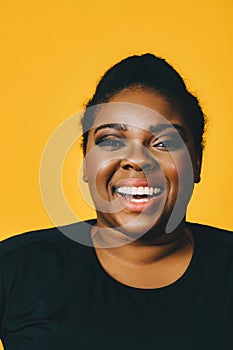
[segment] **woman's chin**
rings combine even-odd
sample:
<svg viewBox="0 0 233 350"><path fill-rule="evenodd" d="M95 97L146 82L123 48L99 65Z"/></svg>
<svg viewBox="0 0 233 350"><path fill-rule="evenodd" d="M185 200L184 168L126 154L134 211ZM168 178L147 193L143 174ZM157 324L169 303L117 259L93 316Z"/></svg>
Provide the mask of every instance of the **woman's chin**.
<svg viewBox="0 0 233 350"><path fill-rule="evenodd" d="M156 226L156 222L144 222L141 220L136 220L126 223L124 223L124 225L119 226L118 229L120 232L124 233L129 236L133 239L137 239L144 235L149 231L155 226Z"/></svg>
<svg viewBox="0 0 233 350"><path fill-rule="evenodd" d="M98 225L98 219L97 222L97 226L102 227L101 232L102 230L102 237L111 241L119 242L119 245L129 243L137 240L143 236L148 232L153 230L157 231L156 228L159 223L160 216L155 214L153 216L151 215L140 214L130 215L115 214L114 220L111 220L111 223L103 220L103 216L99 221L99 223L102 222L102 225Z"/></svg>

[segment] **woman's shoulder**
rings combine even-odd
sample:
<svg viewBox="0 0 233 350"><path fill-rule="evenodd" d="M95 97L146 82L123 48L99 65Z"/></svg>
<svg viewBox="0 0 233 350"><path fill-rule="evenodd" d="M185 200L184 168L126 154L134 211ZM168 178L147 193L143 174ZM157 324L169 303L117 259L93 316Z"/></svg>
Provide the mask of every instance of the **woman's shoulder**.
<svg viewBox="0 0 233 350"><path fill-rule="evenodd" d="M233 245L233 233L232 231L221 228L210 226L208 225L195 223L191 222L187 222L187 225L189 229L193 232L194 236L198 239L204 240L208 240L209 242L218 243L228 244Z"/></svg>
<svg viewBox="0 0 233 350"><path fill-rule="evenodd" d="M75 238L84 235L89 236L90 226L91 222L81 222L65 226L42 229L28 232L13 236L1 242L0 243L0 320L1 318L1 304L4 304L3 297L11 295L11 291L15 291L16 298L20 298L26 302L32 298L38 297L44 290L48 290L52 283L60 283L65 280L73 277L77 278L78 274L82 274L91 254L89 247L79 243L78 240L70 239L69 234Z"/></svg>
<svg viewBox="0 0 233 350"><path fill-rule="evenodd" d="M1 259L11 254L20 252L20 254L24 253L28 251L34 251L38 250L42 251L51 249L52 247L56 249L59 245L63 250L74 247L77 248L81 248L85 247L85 244L80 244L81 239L78 238L85 236L87 241L89 240L88 227L93 224L94 220L87 220L87 221L76 223L69 225L58 227L45 228L26 232L12 236L4 240L0 241L0 259Z"/></svg>

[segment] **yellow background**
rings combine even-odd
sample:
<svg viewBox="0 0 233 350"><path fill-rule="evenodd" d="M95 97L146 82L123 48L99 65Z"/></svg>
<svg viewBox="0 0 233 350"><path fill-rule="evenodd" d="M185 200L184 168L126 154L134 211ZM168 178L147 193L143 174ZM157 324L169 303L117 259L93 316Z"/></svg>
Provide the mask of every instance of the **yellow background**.
<svg viewBox="0 0 233 350"><path fill-rule="evenodd" d="M232 209L233 188L232 183L233 106L232 102L233 62L233 33L232 18L233 2L229 0L197 0L192 2L185 0L158 1L120 0L116 1L102 0L98 1L82 0L31 1L27 0L13 1L1 0L0 6L1 60L1 138L1 166L0 179L1 183L0 234L1 239L26 231L53 225L46 213L41 200L38 180L40 160L44 146L54 129L64 120L81 109L93 92L98 79L109 66L128 55L150 52L166 58L182 75L193 93L197 94L209 119L209 128L202 175L202 182L197 186L189 210L188 219L233 230ZM72 178L67 186L67 197L76 205L81 202L75 196L77 189L72 192L76 179ZM83 218L91 217L94 213L84 206L77 205ZM75 164L74 158L80 159L80 154L75 156L71 151L71 165L65 165L66 176Z"/></svg>
<svg viewBox="0 0 233 350"><path fill-rule="evenodd" d="M233 188L232 183L232 151L233 107L232 103L233 53L232 1L218 1L214 0L190 2L184 0L172 1L134 1L130 0L108 1L38 1L21 1L2 1L0 6L1 44L1 174L0 239L25 231L53 225L46 213L40 197L39 182L39 168L42 151L50 135L59 124L82 108L84 104L92 94L99 78L109 66L130 54L150 52L166 58L183 76L192 92L197 94L209 119L209 128L202 175L202 182L197 186L189 210L188 219L233 230L232 213ZM94 213L83 205L79 206L79 199L74 196L73 187L65 186L68 198L78 205L82 218L91 217Z"/></svg>

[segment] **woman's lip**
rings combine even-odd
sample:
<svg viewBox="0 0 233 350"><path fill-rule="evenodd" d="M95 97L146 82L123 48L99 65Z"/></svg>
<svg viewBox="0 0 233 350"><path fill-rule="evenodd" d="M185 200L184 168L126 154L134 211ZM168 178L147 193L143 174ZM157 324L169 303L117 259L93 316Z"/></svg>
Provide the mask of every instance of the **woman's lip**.
<svg viewBox="0 0 233 350"><path fill-rule="evenodd" d="M164 197L164 190L162 193L155 197L150 198L147 202L135 202L128 199L123 198L121 195L115 192L115 194L125 209L129 212L136 212L134 213L146 212L159 204L161 204L161 202Z"/></svg>
<svg viewBox="0 0 233 350"><path fill-rule="evenodd" d="M140 179L133 178L129 178L127 179L121 180L116 184L115 188L118 187L124 187L122 186L131 187L141 187L139 186L146 187L163 187L165 186L161 186L161 182L159 183L154 181L154 179L152 180L146 179L148 178Z"/></svg>

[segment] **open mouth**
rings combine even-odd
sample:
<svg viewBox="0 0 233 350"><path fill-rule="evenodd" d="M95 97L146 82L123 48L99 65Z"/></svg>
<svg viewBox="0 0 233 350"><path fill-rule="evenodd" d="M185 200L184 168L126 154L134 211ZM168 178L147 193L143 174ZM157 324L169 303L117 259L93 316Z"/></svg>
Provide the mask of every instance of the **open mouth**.
<svg viewBox="0 0 233 350"><path fill-rule="evenodd" d="M119 195L125 200L132 202L139 203L145 203L157 197L163 192L163 188L159 187L139 186L140 187L128 186L124 186L120 187L115 187L115 192Z"/></svg>

